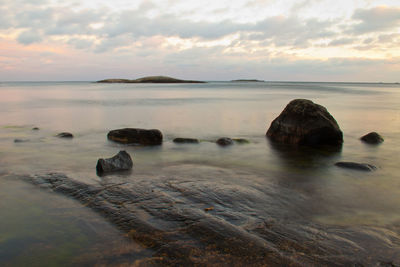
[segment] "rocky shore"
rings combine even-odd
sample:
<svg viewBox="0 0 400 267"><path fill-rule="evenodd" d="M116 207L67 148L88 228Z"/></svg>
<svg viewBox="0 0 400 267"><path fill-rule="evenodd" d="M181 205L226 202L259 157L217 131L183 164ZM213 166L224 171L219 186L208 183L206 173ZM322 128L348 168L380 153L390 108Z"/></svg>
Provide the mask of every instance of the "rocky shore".
<svg viewBox="0 0 400 267"><path fill-rule="evenodd" d="M239 266L290 266L363 266L361 264L380 266L385 263L378 257L368 257L368 249L362 247L353 240L373 239L376 231L383 236L400 243L396 236L374 228L356 229L341 227L331 228L313 223L302 217L290 218L275 216L287 208L279 203L287 203L289 198L294 202L305 201L298 192L280 188L278 195L270 188L258 188L252 192L258 185L251 185L251 189L238 187L210 182L211 178L225 175L231 179L233 175L222 168L215 168L207 178L206 182L199 180L192 182L193 177L189 176L184 181L190 185L174 184L164 177L151 177L133 182L124 181L118 182L101 177L97 184L91 184L78 181L61 173L50 173L46 175L27 175L20 178L44 189L53 191L72 198L102 215L128 236L145 247L155 251L155 255L145 264L154 265L180 266L197 265ZM272 121L265 135L273 145L284 145L286 149L301 149L305 147L328 151L333 148L340 151L343 141L343 134L337 122L325 107L305 99L295 99L288 104L277 118ZM146 146L161 146L165 140L163 133L157 129L123 128L109 131L106 139L125 147L129 145ZM96 170L100 174L131 170L134 166L132 157L123 149L115 157L98 159ZM222 137L212 141L223 151L229 152L229 147L248 144L253 141L241 138ZM374 171L379 169L370 163L336 162L337 167L349 169L344 171ZM204 141L194 138L176 137L172 141L176 147L194 146ZM269 199L268 204L276 214L253 214L264 198ZM251 217L241 216L242 205L255 206ZM65 132L56 136L66 138L73 138L72 134ZM375 132L372 137L379 142L383 142L383 138ZM241 179L246 180L246 171L240 171ZM190 170L199 166L188 166ZM14 143L30 142L23 140ZM383 241L377 240L377 246ZM156 182L145 182L152 179ZM263 196L258 200L258 194ZM387 249L388 254L393 252ZM358 256L354 257L355 250Z"/></svg>

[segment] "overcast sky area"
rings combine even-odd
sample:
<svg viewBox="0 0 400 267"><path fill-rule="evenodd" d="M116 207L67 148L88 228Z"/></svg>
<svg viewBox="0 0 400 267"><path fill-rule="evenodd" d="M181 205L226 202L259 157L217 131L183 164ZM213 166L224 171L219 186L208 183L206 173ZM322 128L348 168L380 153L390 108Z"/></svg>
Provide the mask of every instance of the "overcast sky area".
<svg viewBox="0 0 400 267"><path fill-rule="evenodd" d="M339 81L400 82L400 0L204 0L200 1L162 0L144 1L122 0L83 0L79 1L53 0L0 0L0 81L95 80L110 78L135 78L152 75L165 75L185 79L214 80L229 80L243 78L273 81Z"/></svg>

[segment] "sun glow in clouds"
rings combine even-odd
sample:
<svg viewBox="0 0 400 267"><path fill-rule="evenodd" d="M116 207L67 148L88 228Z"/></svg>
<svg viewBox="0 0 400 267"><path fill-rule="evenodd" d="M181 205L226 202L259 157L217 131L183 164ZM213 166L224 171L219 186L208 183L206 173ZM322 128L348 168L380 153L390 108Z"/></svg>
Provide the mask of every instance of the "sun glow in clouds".
<svg viewBox="0 0 400 267"><path fill-rule="evenodd" d="M386 82L397 82L400 59L400 5L398 1L319 1L311 0L297 1L283 0L213 1L181 1L177 0L153 1L110 1L106 0L69 2L57 1L0 0L0 47L7 48L0 51L0 80L94 80L109 77L135 76L161 74L190 79L221 80L233 79L251 71L253 77L268 80L291 80L295 72L297 79L321 81L376 81L384 76ZM375 76L367 72L371 64L380 65L379 74ZM348 70L344 76L342 69ZM338 71L334 70L335 63Z"/></svg>

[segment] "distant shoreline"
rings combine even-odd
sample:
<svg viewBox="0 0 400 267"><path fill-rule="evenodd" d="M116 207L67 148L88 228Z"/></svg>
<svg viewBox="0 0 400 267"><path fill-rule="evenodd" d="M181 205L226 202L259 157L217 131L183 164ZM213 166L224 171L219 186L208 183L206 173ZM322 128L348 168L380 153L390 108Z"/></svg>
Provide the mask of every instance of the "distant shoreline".
<svg viewBox="0 0 400 267"><path fill-rule="evenodd" d="M183 80L170 77L166 76L147 76L149 77L145 77L137 79L132 80L128 79L108 79L97 81L97 83L207 83L203 81L187 80Z"/></svg>

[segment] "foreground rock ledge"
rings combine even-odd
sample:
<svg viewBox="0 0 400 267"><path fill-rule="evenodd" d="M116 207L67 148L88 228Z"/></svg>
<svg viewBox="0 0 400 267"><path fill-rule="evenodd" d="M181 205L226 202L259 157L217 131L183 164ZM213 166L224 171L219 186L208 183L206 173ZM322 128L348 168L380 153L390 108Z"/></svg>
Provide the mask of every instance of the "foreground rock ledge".
<svg viewBox="0 0 400 267"><path fill-rule="evenodd" d="M316 104L309 100L303 99L295 99L288 104L282 112L271 124L266 134L272 141L280 143L302 145L318 146L321 145L341 145L343 142L343 134L336 121L326 108L320 105Z"/></svg>
<svg viewBox="0 0 400 267"><path fill-rule="evenodd" d="M146 130L148 129L132 128L124 128L122 129L118 129L110 131L107 136L108 139L119 143L126 144L134 144L150 146L153 145L162 145L163 136L160 130L154 129Z"/></svg>

